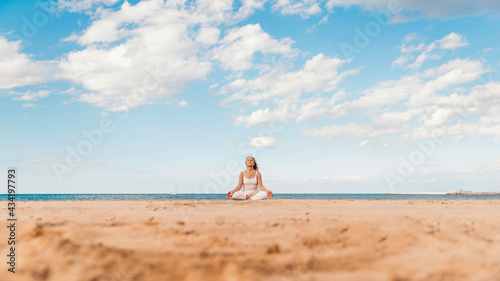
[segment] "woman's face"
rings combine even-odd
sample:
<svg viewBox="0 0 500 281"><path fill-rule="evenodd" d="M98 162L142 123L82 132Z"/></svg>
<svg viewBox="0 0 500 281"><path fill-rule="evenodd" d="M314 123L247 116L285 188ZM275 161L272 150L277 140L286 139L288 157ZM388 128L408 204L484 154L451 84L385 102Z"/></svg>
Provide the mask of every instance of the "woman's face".
<svg viewBox="0 0 500 281"><path fill-rule="evenodd" d="M255 162L253 158L252 157L248 157L246 160L246 166L250 166L253 167Z"/></svg>

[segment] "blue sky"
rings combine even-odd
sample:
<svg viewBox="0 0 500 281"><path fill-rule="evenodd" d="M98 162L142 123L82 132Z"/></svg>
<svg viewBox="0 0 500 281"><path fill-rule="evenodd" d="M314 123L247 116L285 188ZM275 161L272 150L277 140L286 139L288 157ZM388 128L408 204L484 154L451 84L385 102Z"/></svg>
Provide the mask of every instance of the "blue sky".
<svg viewBox="0 0 500 281"><path fill-rule="evenodd" d="M456 189L490 191L499 189L500 151L498 140L500 133L500 74L499 23L500 5L493 1L412 1L408 0L246 1L136 1L96 0L22 1L0 1L0 128L2 132L0 166L19 168L19 193L160 193L173 191L176 185L179 193L225 193L234 187L247 155L255 156L260 166L264 185L275 193L340 193L443 192Z"/></svg>

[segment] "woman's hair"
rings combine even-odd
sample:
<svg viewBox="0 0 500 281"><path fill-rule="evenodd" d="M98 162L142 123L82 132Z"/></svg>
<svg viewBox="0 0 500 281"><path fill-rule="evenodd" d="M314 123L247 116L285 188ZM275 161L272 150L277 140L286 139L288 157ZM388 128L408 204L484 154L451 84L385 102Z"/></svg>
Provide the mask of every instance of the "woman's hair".
<svg viewBox="0 0 500 281"><path fill-rule="evenodd" d="M254 170L258 171L258 165L254 157L252 156L248 156L247 155L246 160L249 158L252 158L254 160L254 164L253 169L256 169Z"/></svg>

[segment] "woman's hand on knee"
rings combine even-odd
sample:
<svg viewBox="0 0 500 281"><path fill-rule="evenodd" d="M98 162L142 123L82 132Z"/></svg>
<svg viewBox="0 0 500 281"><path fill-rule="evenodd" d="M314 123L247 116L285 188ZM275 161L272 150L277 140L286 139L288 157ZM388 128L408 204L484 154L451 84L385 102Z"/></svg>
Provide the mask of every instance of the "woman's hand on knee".
<svg viewBox="0 0 500 281"><path fill-rule="evenodd" d="M267 196L271 198L273 197L273 193L269 190L266 190Z"/></svg>
<svg viewBox="0 0 500 281"><path fill-rule="evenodd" d="M232 196L234 192L233 191L229 191L227 194L227 197L225 198L232 198Z"/></svg>

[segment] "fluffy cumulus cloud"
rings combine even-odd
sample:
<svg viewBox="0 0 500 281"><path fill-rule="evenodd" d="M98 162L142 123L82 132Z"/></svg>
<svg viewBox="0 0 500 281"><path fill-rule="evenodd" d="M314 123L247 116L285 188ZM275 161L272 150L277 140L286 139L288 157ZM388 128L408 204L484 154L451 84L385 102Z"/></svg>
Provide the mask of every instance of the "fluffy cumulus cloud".
<svg viewBox="0 0 500 281"><path fill-rule="evenodd" d="M244 0L235 5L232 0L199 0L194 2L153 0L140 2L134 5L127 1L109 0L60 0L56 3L60 11L85 12L91 15L91 24L82 31L73 33L61 41L77 43L81 47L62 55L60 62L52 63L56 68L47 71L48 62L37 62L21 52L20 42L10 42L0 37L0 51L5 54L0 61L0 65L5 72L0 79L0 88L6 89L41 83L49 79L45 76L49 73L57 79L67 80L83 87L84 91L76 95L72 101L81 101L112 111L119 111L154 102L182 92L191 82L203 79L217 67L230 71L238 72L258 68L273 68L272 65L254 63L256 55L269 61L294 58L300 52L292 47L293 41L289 38L274 38L263 30L259 23L233 27L237 23L251 15L256 9L263 9L265 0ZM282 7L289 4L283 3Z"/></svg>
<svg viewBox="0 0 500 281"><path fill-rule="evenodd" d="M261 148L271 147L278 141L276 138L267 136L262 136L264 137L255 137L250 140L249 145L250 147Z"/></svg>
<svg viewBox="0 0 500 281"><path fill-rule="evenodd" d="M219 46L215 49L213 57L219 60L224 69L230 69L234 71L250 69L253 66L252 59L255 53L259 52L265 54L279 54L292 57L297 54L297 50L294 50L290 45L294 42L289 38L285 38L279 41L271 37L268 33L264 32L259 24L249 24L242 27L238 27L230 30L226 36L219 42Z"/></svg>
<svg viewBox="0 0 500 281"><path fill-rule="evenodd" d="M414 20L420 17L427 18L436 18L443 19L492 13L497 15L500 11L500 5L498 1L484 0L475 1L473 0L442 0L438 1L432 0L399 0L395 1L383 0L353 0L349 1L339 0L328 0L326 7L330 9L337 7L343 7L358 6L365 10L380 11L389 11L397 9L403 12L394 17L393 21L407 21Z"/></svg>
<svg viewBox="0 0 500 281"><path fill-rule="evenodd" d="M318 100L318 97L314 98L301 100L301 96L305 94L315 94L328 93L333 95L326 104L332 105L341 93L331 94L338 90L338 84L348 75L357 73L357 70L353 70L339 71L339 68L348 61L336 57L330 58L322 54L318 54L305 62L302 68L296 71L285 71L278 69L274 69L252 79L239 78L229 84L221 91L233 93L221 102L225 104L239 102L257 105L262 102L271 102L276 104L275 108L260 109L251 113L250 115L237 117L235 121L235 125L252 126L264 122L272 120L303 119L307 119L315 115L310 111L316 111L315 103L325 104L322 100Z"/></svg>
<svg viewBox="0 0 500 281"><path fill-rule="evenodd" d="M330 139L345 138L352 138L364 140L361 144L375 144L382 145L387 144L387 140L376 142L378 137L392 137L392 143L399 143L419 139L445 138L455 140L492 135L500 138L500 119L493 113L495 109L500 107L500 101L498 91L500 87L500 82L493 80L483 80L482 75L488 71L481 61L466 59L454 59L439 66L396 80L380 82L364 91L359 98L352 100L337 103L328 114L335 119L348 114L356 114L359 121L313 129L306 131L303 135L326 137ZM468 83L477 84L468 89L457 88Z"/></svg>
<svg viewBox="0 0 500 281"><path fill-rule="evenodd" d="M419 36L413 33L405 37L404 42L400 47L402 55L392 62L393 67L397 66L402 68L419 69L425 61L429 59L433 59L435 60L440 59L445 50L454 50L458 48L466 46L469 44L465 37L459 34L453 32L440 39L434 41L427 45L421 41L416 44L410 44L408 43L418 41Z"/></svg>
<svg viewBox="0 0 500 281"><path fill-rule="evenodd" d="M197 1L195 5L191 5L169 1L154 0L141 2L133 6L125 1L119 9L100 13L92 24L80 34L72 36L66 40L73 40L82 45L83 49L68 53L60 63L63 73L60 77L81 85L92 92L78 96L75 100L86 102L115 111L127 109L180 93L190 82L202 79L213 69L214 61L218 61L225 67L233 69L248 69L252 64L252 55L256 52L275 52L290 55L293 51L287 39L280 41L274 40L257 25L251 25L230 31L223 40L219 42L220 31L218 27L223 24L228 24L242 19L249 15L253 10L261 7L262 3L258 1L243 1L242 6L235 10L231 1ZM238 60L228 61L228 57L233 58L237 56ZM253 41L258 44L250 46Z"/></svg>
<svg viewBox="0 0 500 281"><path fill-rule="evenodd" d="M28 55L22 52L21 41L9 41L4 37L0 36L0 89L8 89L12 88L38 84L48 81L52 79L52 75L57 70L53 67L54 63L49 61L35 61Z"/></svg>

